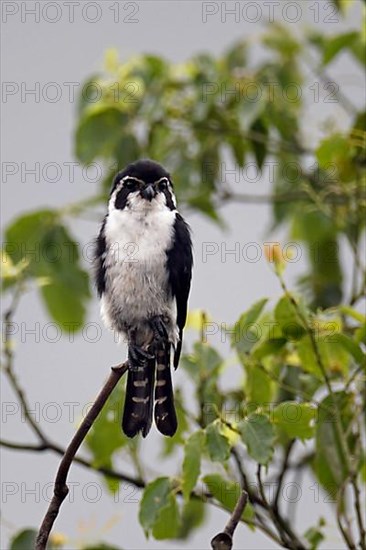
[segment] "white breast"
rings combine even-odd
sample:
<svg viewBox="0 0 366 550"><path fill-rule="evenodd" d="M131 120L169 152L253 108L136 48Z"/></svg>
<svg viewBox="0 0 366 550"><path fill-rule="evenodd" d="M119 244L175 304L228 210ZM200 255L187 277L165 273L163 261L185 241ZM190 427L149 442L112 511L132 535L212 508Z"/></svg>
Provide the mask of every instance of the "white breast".
<svg viewBox="0 0 366 550"><path fill-rule="evenodd" d="M120 210L110 208L105 228L107 251L105 260L106 274L106 291L102 300L102 314L109 327L121 332L125 331L127 326L140 323L155 315L166 315L171 321L173 332L175 333L175 306L171 298L168 285L168 275L166 267L166 252L171 246L176 212L165 208L157 201L155 205L148 204L148 208L135 210L128 209Z"/></svg>

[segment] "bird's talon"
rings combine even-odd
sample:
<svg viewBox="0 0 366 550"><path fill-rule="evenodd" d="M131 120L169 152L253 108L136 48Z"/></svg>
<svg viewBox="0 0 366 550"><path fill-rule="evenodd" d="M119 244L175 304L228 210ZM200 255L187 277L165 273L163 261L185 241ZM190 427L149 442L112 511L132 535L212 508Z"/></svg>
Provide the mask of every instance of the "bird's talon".
<svg viewBox="0 0 366 550"><path fill-rule="evenodd" d="M150 321L150 325L152 330L154 334L154 339L155 343L166 342L168 339L168 333L166 328L167 316L155 316L157 317L153 317Z"/></svg>
<svg viewBox="0 0 366 550"><path fill-rule="evenodd" d="M146 366L147 361L153 359L155 356L142 348L134 344L129 344L128 356L129 368L132 370L138 370L138 368Z"/></svg>

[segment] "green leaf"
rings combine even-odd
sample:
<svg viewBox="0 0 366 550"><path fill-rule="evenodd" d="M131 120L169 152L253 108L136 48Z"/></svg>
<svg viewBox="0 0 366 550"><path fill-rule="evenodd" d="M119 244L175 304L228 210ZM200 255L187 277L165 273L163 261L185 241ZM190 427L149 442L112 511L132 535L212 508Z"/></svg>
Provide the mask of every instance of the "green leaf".
<svg viewBox="0 0 366 550"><path fill-rule="evenodd" d="M113 154L115 150L117 142L121 139L127 120L127 115L119 110L118 108L98 105L98 108L93 107L91 111L85 110L83 116L79 123L76 133L76 157L84 164L90 163L97 158L113 158Z"/></svg>
<svg viewBox="0 0 366 550"><path fill-rule="evenodd" d="M265 415L259 414L251 414L248 418L241 422L239 426L243 441L247 447L248 453L255 461L261 464L266 465L272 457L273 451L273 446L275 435L273 428L269 420Z"/></svg>
<svg viewBox="0 0 366 550"><path fill-rule="evenodd" d="M214 377L218 375L219 370L222 366L223 360L219 354L213 347L206 343L196 342L193 347L193 353L189 355L184 355L182 358L182 364L185 369L196 382L200 381L203 376L207 376Z"/></svg>
<svg viewBox="0 0 366 550"><path fill-rule="evenodd" d="M315 433L315 425L316 409L311 403L300 403L293 401L287 401L280 404L274 409L273 416L273 423L286 433L290 438L309 439L313 437Z"/></svg>
<svg viewBox="0 0 366 550"><path fill-rule="evenodd" d="M298 367L287 365L282 366L282 367L278 377L281 381L281 383L278 387L276 402L279 403L281 402L295 400L295 398L302 390L305 391L305 386L309 392L309 382L311 388L314 377L302 373ZM318 385L315 386L317 389Z"/></svg>
<svg viewBox="0 0 366 550"><path fill-rule="evenodd" d="M365 484L366 484L366 455L363 455L361 458L359 465L359 472L361 481Z"/></svg>
<svg viewBox="0 0 366 550"><path fill-rule="evenodd" d="M341 305L338 310L345 315L352 318L360 323L364 323L366 320L366 316L353 308L349 306L345 305Z"/></svg>
<svg viewBox="0 0 366 550"><path fill-rule="evenodd" d="M239 167L243 167L245 163L245 156L247 148L246 143L240 136L235 136L228 137L228 143L231 149L234 158Z"/></svg>
<svg viewBox="0 0 366 550"><path fill-rule="evenodd" d="M86 109L91 106L95 105L96 92L95 94L92 93L102 86L102 82L101 78L99 74L95 73L95 74L89 77L83 84L83 93L79 94L77 105L78 115L81 116Z"/></svg>
<svg viewBox="0 0 366 550"><path fill-rule="evenodd" d="M334 134L324 139L323 139L318 148L316 154L319 164L322 168L326 168L330 163L338 158L347 154L345 150L347 146L347 138L339 134Z"/></svg>
<svg viewBox="0 0 366 550"><path fill-rule="evenodd" d="M333 333L335 334L318 336L316 343L323 365L326 371L338 374L347 374L351 355L355 357L357 361L362 359L364 356L362 351L356 343L341 333ZM313 344L309 336L304 336L301 340L296 343L296 347L301 363L302 368L306 371L315 375L320 378L324 378L318 362L318 358L314 350Z"/></svg>
<svg viewBox="0 0 366 550"><path fill-rule="evenodd" d="M319 405L319 409L318 418L316 426L316 449L314 465L314 469L317 477L322 486L333 495L335 487L340 487L348 475L347 466L347 462L336 426L337 419L340 418L341 422L342 430L346 432L354 415L354 405L352 395L344 392L337 392L324 398ZM346 440L350 455L351 457L355 444L354 436L350 433Z"/></svg>
<svg viewBox="0 0 366 550"><path fill-rule="evenodd" d="M24 259L30 262L30 268L32 273L37 273L39 265L43 259L42 248L43 240L48 231L52 230L57 221L57 213L52 210L40 210L32 213L23 215L15 219L5 230L5 236L4 249L15 264Z"/></svg>
<svg viewBox="0 0 366 550"><path fill-rule="evenodd" d="M88 274L80 267L80 256L77 243L72 239L65 227L61 224L57 213L50 210L45 210L25 215L18 218L6 229L5 236L6 241L5 248L14 263L23 260L28 261L27 276L44 282L39 289L50 316L64 329L71 332L81 328L85 318L86 310L86 302L90 299L89 280Z"/></svg>
<svg viewBox="0 0 366 550"><path fill-rule="evenodd" d="M242 360L243 354L248 353L252 348L258 339L256 333L252 330L255 323L262 312L268 300L267 298L258 301L245 312L241 316L234 326L234 332L231 336L231 343L233 347L235 347Z"/></svg>
<svg viewBox="0 0 366 550"><path fill-rule="evenodd" d="M164 456L168 456L172 454L176 448L184 444L186 440L186 434L189 429L189 425L187 420L187 416L184 409L182 405L183 401L183 397L180 388L175 388L175 393L174 397L176 408L177 417L178 423L178 427L173 437L165 437L163 441L163 448L162 453Z"/></svg>
<svg viewBox="0 0 366 550"><path fill-rule="evenodd" d="M14 535L10 542L10 546L9 550L30 550L34 548L36 539L38 532L34 529L29 528L20 531ZM47 550L61 550L64 546L58 541L54 541L53 538L55 538L59 535L54 535L51 533L47 546Z"/></svg>
<svg viewBox="0 0 366 550"><path fill-rule="evenodd" d="M221 421L217 420L208 425L205 430L206 436L206 445L211 461L225 462L230 456L230 445L229 441L221 432Z"/></svg>
<svg viewBox="0 0 366 550"><path fill-rule="evenodd" d="M300 240L306 243L307 251L309 257L310 267L309 273L299 279L303 289L310 290L313 301L312 305L313 309L320 307L324 308L331 307L338 305L342 297L342 287L341 285L343 276L340 261L338 241L336 235L337 227L334 219L318 209L302 208L297 210L296 215L292 217L292 238L295 240ZM331 168L334 173L334 162L331 162ZM319 179L319 174L314 172L314 177Z"/></svg>
<svg viewBox="0 0 366 550"><path fill-rule="evenodd" d="M362 343L366 345L366 323L363 323L355 332L355 341L360 344Z"/></svg>
<svg viewBox="0 0 366 550"><path fill-rule="evenodd" d="M342 14L343 15L345 15L346 11L351 7L354 2L354 0L333 0L333 2L332 2L336 7Z"/></svg>
<svg viewBox="0 0 366 550"><path fill-rule="evenodd" d="M268 374L256 364L248 361L246 361L244 366L246 375L245 386L245 393L247 398L247 402L253 407L256 405L259 406L271 402L275 385Z"/></svg>
<svg viewBox="0 0 366 550"><path fill-rule="evenodd" d="M220 408L222 401L222 397L217 386L217 381L220 370L223 364L223 360L216 350L209 345L197 341L194 345L193 354L183 356L181 362L183 367L189 374L192 378L196 386L196 398L199 404L201 411L200 422L204 426L217 417L215 407Z"/></svg>
<svg viewBox="0 0 366 550"><path fill-rule="evenodd" d="M180 525L179 509L177 503L175 494L169 493L166 506L162 508L153 526L152 533L153 537L157 540L172 539L176 538Z"/></svg>
<svg viewBox="0 0 366 550"><path fill-rule="evenodd" d="M268 301L268 298L264 298L254 303L245 313L243 313L238 322L240 326L239 328L245 327L255 323L262 312L264 307Z"/></svg>
<svg viewBox="0 0 366 550"><path fill-rule="evenodd" d="M40 291L47 308L49 314L63 329L72 332L72 330L77 330L82 327L86 312L83 302L77 298L74 291L61 282L56 281L52 283L41 287Z"/></svg>
<svg viewBox="0 0 366 550"><path fill-rule="evenodd" d="M185 444L184 453L182 483L182 490L185 501L189 500L191 493L195 486L200 473L201 459L201 455L204 439L204 432L200 430L191 435Z"/></svg>
<svg viewBox="0 0 366 550"><path fill-rule="evenodd" d="M263 41L264 45L276 52L280 54L280 64L285 60L291 59L299 53L301 47L299 42L289 28L279 24L274 24L269 27Z"/></svg>
<svg viewBox="0 0 366 550"><path fill-rule="evenodd" d="M342 52L345 48L351 48L359 37L359 33L355 31L349 32L330 37L325 39L323 54L323 65L327 65L336 57L338 53Z"/></svg>
<svg viewBox="0 0 366 550"><path fill-rule="evenodd" d="M234 509L241 493L241 489L239 483L235 483L227 480L218 474L210 474L203 477L203 481L214 498L224 506L228 511L232 512ZM249 521L254 517L254 510L250 503L248 502L242 516L243 519Z"/></svg>
<svg viewBox="0 0 366 550"><path fill-rule="evenodd" d="M223 223L222 219L216 209L213 201L213 197L212 197L205 191L204 193L200 193L188 199L187 204L193 207L214 221L222 225Z"/></svg>
<svg viewBox="0 0 366 550"><path fill-rule="evenodd" d="M355 170L352 155L352 150L349 137L338 134L333 134L322 141L316 152L317 159L320 167L325 169L336 168L339 176L344 181L351 181L355 175Z"/></svg>
<svg viewBox="0 0 366 550"><path fill-rule="evenodd" d="M230 70L235 70L239 68L245 68L247 63L248 45L245 41L238 41L225 52L225 57L227 65Z"/></svg>
<svg viewBox="0 0 366 550"><path fill-rule="evenodd" d="M320 543L325 539L325 537L321 529L325 524L325 520L322 518L320 518L318 525L319 526L311 527L305 532L304 537L308 542L310 546L309 545L309 550L317 550L317 547L318 549Z"/></svg>
<svg viewBox="0 0 366 550"><path fill-rule="evenodd" d="M81 550L122 550L122 548L114 546L112 546L106 543L102 543L94 545L82 547Z"/></svg>
<svg viewBox="0 0 366 550"><path fill-rule="evenodd" d="M301 321L289 296L285 295L280 299L275 308L275 319L281 329L283 336L289 340L298 340L305 333L305 329ZM299 308L303 309L302 305L298 303ZM295 300L297 298L291 297Z"/></svg>
<svg viewBox="0 0 366 550"><path fill-rule="evenodd" d="M317 358L314 352L313 345L309 336L306 336L296 343L296 348L302 367L305 371L315 375L320 378L322 377L322 373L319 366Z"/></svg>
<svg viewBox="0 0 366 550"><path fill-rule="evenodd" d="M122 169L129 164L137 160L141 156L142 152L138 142L134 135L128 134L123 134L119 140L116 144L116 148L115 150L114 157L117 161L119 169Z"/></svg>
<svg viewBox="0 0 366 550"><path fill-rule="evenodd" d="M341 333L333 334L332 340L333 341L329 343L335 344L334 343L338 344L345 350L354 358L356 362L360 364L365 363L366 356L357 342L345 334ZM334 350L334 348L331 349Z"/></svg>
<svg viewBox="0 0 366 550"><path fill-rule="evenodd" d="M258 135L262 139L255 138L251 141L251 145L258 167L261 169L267 154L267 144L266 142L268 134L268 129L263 120L259 118L253 124L250 129L253 133Z"/></svg>
<svg viewBox="0 0 366 550"><path fill-rule="evenodd" d="M25 529L15 535L12 539L10 543L10 550L29 550L32 548L34 548L37 535L37 531L33 529Z"/></svg>
<svg viewBox="0 0 366 550"><path fill-rule="evenodd" d="M172 482L170 478L166 477L159 477L147 485L143 493L143 496L140 504L139 519L141 525L147 535L149 535L157 522L162 511L171 503L169 498L172 490Z"/></svg>
<svg viewBox="0 0 366 550"><path fill-rule="evenodd" d="M287 342L286 338L271 338L261 342L253 347L251 354L255 359L260 360L269 355L275 355L285 346Z"/></svg>
<svg viewBox="0 0 366 550"><path fill-rule="evenodd" d="M206 509L205 504L201 500L197 499L192 499L184 503L181 515L181 521L179 529L177 536L178 539L183 540L187 539L193 530L202 525L204 521Z"/></svg>

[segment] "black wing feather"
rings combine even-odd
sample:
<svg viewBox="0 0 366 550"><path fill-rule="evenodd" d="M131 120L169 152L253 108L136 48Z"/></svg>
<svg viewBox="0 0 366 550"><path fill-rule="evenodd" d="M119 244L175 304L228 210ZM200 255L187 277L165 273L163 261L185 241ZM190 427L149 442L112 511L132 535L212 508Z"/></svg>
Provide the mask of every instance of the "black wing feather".
<svg viewBox="0 0 366 550"><path fill-rule="evenodd" d="M97 238L96 243L94 254L95 281L96 283L98 294L100 297L104 292L105 290L106 278L105 257L106 249L105 227L107 218L106 216L102 224L100 232Z"/></svg>
<svg viewBox="0 0 366 550"><path fill-rule="evenodd" d="M182 344L182 333L186 322L188 298L190 289L193 261L191 236L189 227L180 214L177 212L174 225L173 242L171 249L167 253L167 266L169 274L169 281L173 297L175 297L177 306L177 323L179 330L179 340L174 357L174 367L177 368L180 356Z"/></svg>

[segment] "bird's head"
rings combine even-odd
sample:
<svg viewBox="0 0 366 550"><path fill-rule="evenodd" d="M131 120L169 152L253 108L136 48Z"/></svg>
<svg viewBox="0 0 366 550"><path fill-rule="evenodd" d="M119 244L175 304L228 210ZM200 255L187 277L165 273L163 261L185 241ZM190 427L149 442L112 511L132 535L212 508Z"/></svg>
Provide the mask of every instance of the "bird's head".
<svg viewBox="0 0 366 550"><path fill-rule="evenodd" d="M122 210L139 210L143 211L151 208L175 210L176 204L172 182L169 173L159 164L151 160L140 160L136 162L128 165L123 171L119 172L114 181L111 192L110 205L113 209Z"/></svg>

